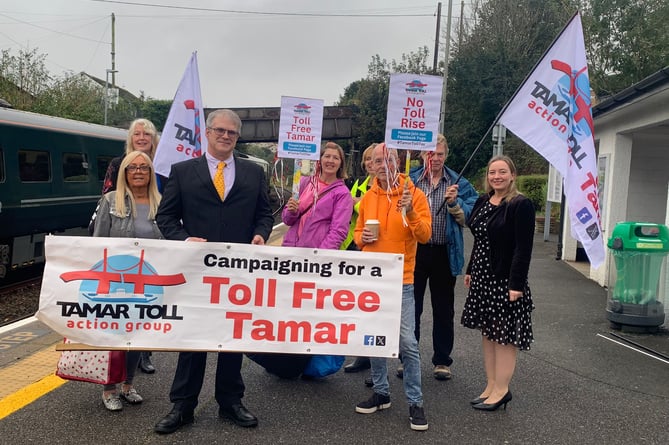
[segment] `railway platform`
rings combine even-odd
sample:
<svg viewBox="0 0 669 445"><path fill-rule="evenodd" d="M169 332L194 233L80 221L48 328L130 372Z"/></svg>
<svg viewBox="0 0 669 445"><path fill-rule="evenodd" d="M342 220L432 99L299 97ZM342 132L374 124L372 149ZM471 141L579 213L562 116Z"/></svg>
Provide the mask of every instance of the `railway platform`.
<svg viewBox="0 0 669 445"><path fill-rule="evenodd" d="M153 425L172 408L168 396L178 353L157 351L152 357L158 371L151 375L137 373L135 384L145 403L135 406L125 405L121 412L109 412L102 406L100 386L77 382L66 382L53 375L59 353L53 348L62 339L36 320L29 320L0 329L0 443L99 444L170 444L174 443L249 444L353 444L386 443L463 444L468 443L512 444L669 444L669 335L666 330L653 334L632 334L611 331L605 316L606 291L565 262L555 260L556 241L545 242L537 235L530 274L530 281L536 306L533 318L535 341L530 351L520 353L512 386L513 398L506 410L479 412L469 407L469 400L478 395L484 383L480 334L458 325L465 293L460 277L456 290L456 334L452 380L439 382L432 377L429 304L424 315L421 345L423 389L429 430L423 433L409 430L408 410L399 378L390 375L392 408L369 415L355 414L354 405L371 394L362 382L369 373L347 374L341 371L325 379L312 381L278 379L245 358L242 371L247 388L244 404L259 417L259 427L245 430L217 417L218 408L213 396L213 368L216 362L210 355L208 372L193 423L168 436L154 434ZM390 370L399 362L389 360Z"/></svg>

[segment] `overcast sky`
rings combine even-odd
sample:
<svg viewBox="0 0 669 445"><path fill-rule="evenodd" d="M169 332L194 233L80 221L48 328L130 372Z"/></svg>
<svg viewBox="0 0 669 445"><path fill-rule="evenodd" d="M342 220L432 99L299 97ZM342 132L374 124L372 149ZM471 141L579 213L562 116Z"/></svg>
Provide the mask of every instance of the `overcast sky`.
<svg viewBox="0 0 669 445"><path fill-rule="evenodd" d="M147 97L172 100L192 52L197 51L204 107L279 107L281 95L323 99L326 105L332 105L350 83L366 76L368 65L375 53L388 60L399 58L425 45L433 52L436 27L437 0L138 0L116 1L74 0L0 0L0 47L17 56L20 49L37 48L39 53L47 53L46 66L53 75L83 71L103 79L111 65L111 13L115 13L116 84L136 95L143 91ZM447 2L443 0L441 29L445 29ZM458 15L460 2L455 2L453 14Z"/></svg>

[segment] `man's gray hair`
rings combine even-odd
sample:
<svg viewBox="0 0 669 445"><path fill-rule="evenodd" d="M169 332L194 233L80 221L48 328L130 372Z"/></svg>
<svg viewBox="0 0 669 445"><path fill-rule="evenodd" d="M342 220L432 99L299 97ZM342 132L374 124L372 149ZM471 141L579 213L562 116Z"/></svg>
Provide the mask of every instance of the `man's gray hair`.
<svg viewBox="0 0 669 445"><path fill-rule="evenodd" d="M238 132L241 133L242 126L242 122L239 116L233 111L229 109L217 109L217 110L210 112L206 120L206 124L207 128L211 128L212 123L215 118L219 116L224 116L231 120L235 123Z"/></svg>

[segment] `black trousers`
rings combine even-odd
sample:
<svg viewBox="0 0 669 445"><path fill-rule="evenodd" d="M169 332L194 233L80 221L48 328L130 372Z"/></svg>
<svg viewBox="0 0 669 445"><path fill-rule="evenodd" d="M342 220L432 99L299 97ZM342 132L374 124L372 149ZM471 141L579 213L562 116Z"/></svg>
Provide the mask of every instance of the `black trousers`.
<svg viewBox="0 0 669 445"><path fill-rule="evenodd" d="M451 357L454 341L454 289L457 278L451 274L447 245L428 245L418 244L414 274L415 324L415 331L416 339L420 341L420 321L424 306L424 296L428 281L430 291L433 319L432 339L433 343L433 354L432 361L433 365L443 365L450 366L453 361Z"/></svg>
<svg viewBox="0 0 669 445"><path fill-rule="evenodd" d="M170 401L178 408L185 411L193 411L198 403L198 398L204 380L207 356L207 352L180 352L174 378L170 393ZM215 397L220 407L226 407L240 402L244 394L245 387L240 373L243 356L241 353L217 353L217 363L215 383Z"/></svg>

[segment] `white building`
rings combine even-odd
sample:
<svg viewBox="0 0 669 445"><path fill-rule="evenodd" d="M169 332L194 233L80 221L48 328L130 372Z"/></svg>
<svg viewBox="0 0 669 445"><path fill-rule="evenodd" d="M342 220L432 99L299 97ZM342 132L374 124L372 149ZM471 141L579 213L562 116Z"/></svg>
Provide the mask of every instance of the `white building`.
<svg viewBox="0 0 669 445"><path fill-rule="evenodd" d="M613 229L619 221L635 221L669 225L669 66L593 107L595 141L598 157L601 214L604 239L608 240ZM609 286L609 269L614 266L607 248L607 261L598 269L590 268L589 277L603 286ZM578 244L571 236L567 221L564 226L563 259L572 261L576 259ZM669 289L669 273L660 282Z"/></svg>

